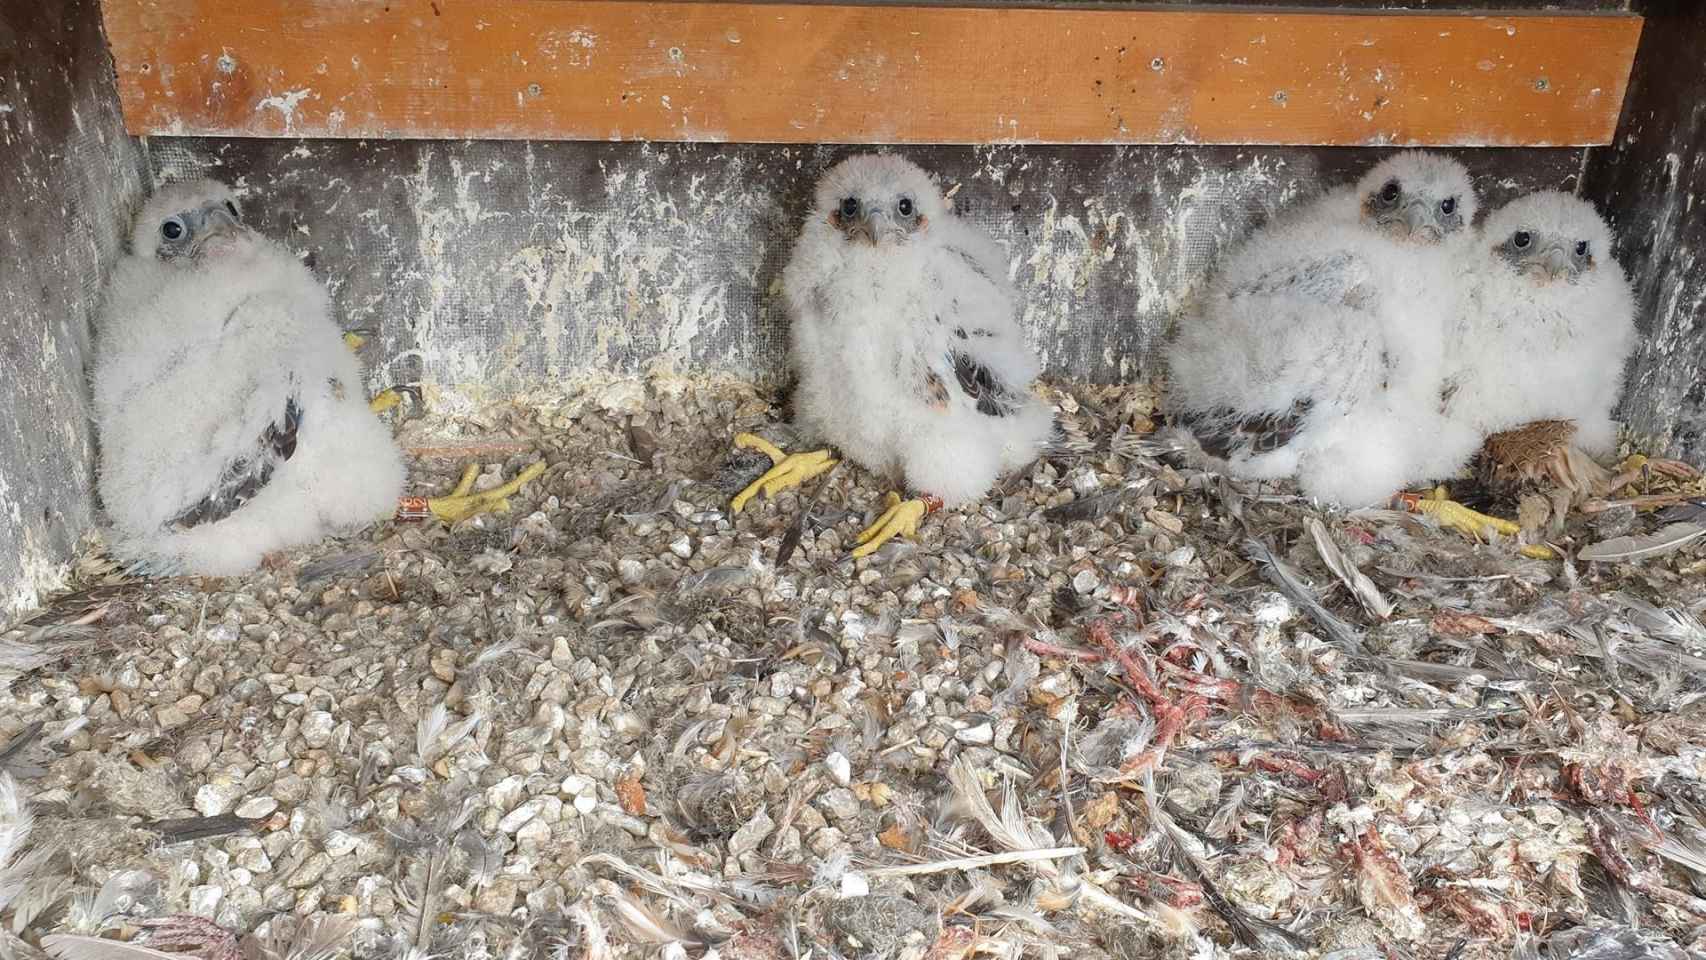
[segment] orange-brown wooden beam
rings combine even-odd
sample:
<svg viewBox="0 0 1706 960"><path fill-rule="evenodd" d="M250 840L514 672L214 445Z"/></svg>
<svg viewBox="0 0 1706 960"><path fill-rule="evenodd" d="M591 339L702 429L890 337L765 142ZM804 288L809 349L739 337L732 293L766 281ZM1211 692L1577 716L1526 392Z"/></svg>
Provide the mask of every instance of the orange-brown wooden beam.
<svg viewBox="0 0 1706 960"><path fill-rule="evenodd" d="M912 7L886 5L520 0L102 0L127 124L138 135L708 140L715 141L894 143L1175 143L1369 145L1589 145L1609 143L1617 123L1642 21L1634 15L1504 15L1149 9Z"/></svg>

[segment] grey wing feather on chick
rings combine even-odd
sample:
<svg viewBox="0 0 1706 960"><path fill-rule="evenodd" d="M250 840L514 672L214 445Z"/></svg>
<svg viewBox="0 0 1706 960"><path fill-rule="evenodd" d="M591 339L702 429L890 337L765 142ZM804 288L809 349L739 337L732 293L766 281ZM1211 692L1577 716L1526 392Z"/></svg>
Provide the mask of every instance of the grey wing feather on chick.
<svg viewBox="0 0 1706 960"><path fill-rule="evenodd" d="M1366 265L1350 252L1339 252L1266 272L1226 290L1222 295L1227 301L1251 298L1283 298L1358 309L1368 306L1374 294L1369 285L1370 276ZM1174 415L1177 422L1194 436L1205 453L1224 460L1239 455L1256 455L1274 452L1287 446L1303 428L1316 401L1311 396L1299 396L1285 412L1266 411L1241 415L1241 411L1226 407L1198 410L1181 410Z"/></svg>
<svg viewBox="0 0 1706 960"><path fill-rule="evenodd" d="M955 350L949 352L949 359L953 365L956 378L961 391L975 402L978 412L988 416L1000 417L1009 415L1017 409L1016 398L1006 386L1000 382L989 368L981 364L971 354Z"/></svg>
<svg viewBox="0 0 1706 960"><path fill-rule="evenodd" d="M1231 408L1221 407L1206 411L1183 411L1176 416L1179 424L1191 432L1206 453L1222 459L1230 459L1236 452L1266 453L1284 448L1301 428L1314 403L1312 398L1305 397L1296 401L1286 414L1259 414L1239 418Z"/></svg>
<svg viewBox="0 0 1706 960"><path fill-rule="evenodd" d="M1000 271L1000 259L993 242L979 236L956 234L943 247L952 256L943 270L949 276L959 269L968 270L979 282L969 286L959 285L962 290L976 290L969 303L959 296L950 297L946 310L934 317L936 323L947 328L951 342L947 354L947 360L962 393L973 401L979 413L994 417L1011 416L1020 409L1024 399L1012 381L1015 374L1000 357L1004 346L1010 349L1017 332L1007 333L991 325L982 312L990 306L983 301L983 294L1008 290L1007 281Z"/></svg>
<svg viewBox="0 0 1706 960"><path fill-rule="evenodd" d="M226 518L266 487L277 464L287 461L294 455L303 418L297 395L293 393L287 400L279 419L267 425L258 437L253 452L228 460L213 489L199 501L172 519L173 526L186 529Z"/></svg>
<svg viewBox="0 0 1706 960"><path fill-rule="evenodd" d="M1367 272L1351 253L1341 252L1336 254L1284 269L1270 271L1228 290L1225 295L1230 299L1252 296L1291 296L1325 303L1338 303L1350 306L1359 306L1367 302L1370 295L1366 288Z"/></svg>

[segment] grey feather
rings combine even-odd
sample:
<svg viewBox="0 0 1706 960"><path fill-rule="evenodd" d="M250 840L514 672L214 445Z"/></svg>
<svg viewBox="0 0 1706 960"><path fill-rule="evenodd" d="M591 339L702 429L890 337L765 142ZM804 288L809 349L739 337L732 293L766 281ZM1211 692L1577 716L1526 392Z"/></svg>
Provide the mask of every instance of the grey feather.
<svg viewBox="0 0 1706 960"><path fill-rule="evenodd" d="M1349 652L1360 657L1366 655L1361 634L1347 622L1335 615L1317 600L1313 592L1304 585L1300 577L1263 542L1253 538L1245 542L1245 552L1248 557L1263 567L1265 574L1270 581L1307 612L1311 619Z"/></svg>
<svg viewBox="0 0 1706 960"><path fill-rule="evenodd" d="M359 925L355 917L326 915L307 920L295 925L293 930L280 922L283 918L275 916L266 935L259 937L252 935L243 938L242 947L246 960L330 960Z"/></svg>
<svg viewBox="0 0 1706 960"><path fill-rule="evenodd" d="M1580 560L1603 562L1621 561L1627 562L1667 555L1681 549L1706 536L1706 525L1689 522L1676 522L1663 527L1651 534L1616 537L1584 548L1577 555Z"/></svg>
<svg viewBox="0 0 1706 960"><path fill-rule="evenodd" d="M1307 527L1318 554L1331 571L1335 574L1370 615L1381 620L1389 619L1393 611L1393 604L1383 596L1376 585L1351 562L1332 539L1322 522L1318 518L1310 517L1307 522Z"/></svg>
<svg viewBox="0 0 1706 960"><path fill-rule="evenodd" d="M1075 499L1044 510L1044 519L1052 523L1065 523L1096 520L1109 515L1120 509L1134 495L1149 486L1152 478L1145 477L1125 483L1113 490Z"/></svg>
<svg viewBox="0 0 1706 960"><path fill-rule="evenodd" d="M375 550L355 550L333 554L305 564L297 572L297 585L306 585L322 579L351 576L365 572L381 562L382 556Z"/></svg>
<svg viewBox="0 0 1706 960"><path fill-rule="evenodd" d="M184 960L185 953L170 953L134 944L94 937L75 935L50 935L42 938L42 947L51 956L60 960Z"/></svg>

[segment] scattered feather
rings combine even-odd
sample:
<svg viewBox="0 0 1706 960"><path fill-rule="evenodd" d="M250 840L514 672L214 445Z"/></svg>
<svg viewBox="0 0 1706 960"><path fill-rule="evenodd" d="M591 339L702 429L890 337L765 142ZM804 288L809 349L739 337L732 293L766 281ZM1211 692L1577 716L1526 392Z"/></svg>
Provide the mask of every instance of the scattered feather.
<svg viewBox="0 0 1706 960"><path fill-rule="evenodd" d="M45 727L45 722L38 720L27 725L14 736L0 751L0 768L16 777L30 778L38 776L45 772L44 768L27 763L23 755L24 750L39 740Z"/></svg>
<svg viewBox="0 0 1706 960"><path fill-rule="evenodd" d="M1098 520L1120 509L1128 500L1149 487L1152 481L1151 477L1143 477L1126 483L1112 490L1076 499L1048 508L1043 515L1048 522L1061 524L1079 521L1091 521Z"/></svg>
<svg viewBox="0 0 1706 960"><path fill-rule="evenodd" d="M482 718L477 712L462 720L452 724L447 706L441 702L421 717L418 723L416 741L417 753L423 766L431 766L436 760L452 751L455 747L472 734Z"/></svg>
<svg viewBox="0 0 1706 960"><path fill-rule="evenodd" d="M295 924L284 923L282 918L275 918L268 926L268 932L261 936L251 934L242 939L243 960L330 960L357 928L358 922L354 917L321 915Z"/></svg>
<svg viewBox="0 0 1706 960"><path fill-rule="evenodd" d="M1306 587L1297 573L1260 540L1250 539L1245 542L1245 554L1262 567L1269 580L1309 614L1310 618L1351 654L1361 657L1365 652L1361 634L1348 623L1334 614L1318 601L1311 590Z"/></svg>
<svg viewBox="0 0 1706 960"><path fill-rule="evenodd" d="M502 868L505 851L498 843L488 840L475 829L465 829L457 834L456 847L466 856L467 885L474 889L483 888L493 880Z"/></svg>
<svg viewBox="0 0 1706 960"><path fill-rule="evenodd" d="M80 935L59 934L42 937L41 946L51 956L60 960L184 960L184 953L171 953L131 943Z"/></svg>
<svg viewBox="0 0 1706 960"><path fill-rule="evenodd" d="M361 549L331 554L303 564L297 573L298 586L306 586L320 580L336 578L341 579L366 573L383 562L382 554L375 550Z"/></svg>
<svg viewBox="0 0 1706 960"><path fill-rule="evenodd" d="M1689 522L1701 524L1706 524L1706 498L1691 500L1662 509L1655 514L1656 518L1663 523Z"/></svg>
<svg viewBox="0 0 1706 960"><path fill-rule="evenodd" d="M240 817L232 812L209 817L193 817L154 821L142 824L143 828L159 833L161 842L167 845L201 840L221 836L253 832L253 822Z"/></svg>
<svg viewBox="0 0 1706 960"><path fill-rule="evenodd" d="M1668 525L1651 534L1620 536L1591 545L1580 550L1577 556L1579 560L1603 562L1631 562L1666 555L1681 549L1706 536L1706 524L1687 522L1677 522Z"/></svg>
<svg viewBox="0 0 1706 960"><path fill-rule="evenodd" d="M1184 871L1187 879L1197 884L1210 907L1226 924L1240 944L1254 949L1268 951L1307 951L1312 946L1307 939L1280 926L1255 917L1220 891L1211 878L1206 864L1197 851L1204 845L1186 830L1164 808L1151 772L1143 775L1143 796L1150 823L1162 832L1164 849L1172 850L1174 860Z"/></svg>
<svg viewBox="0 0 1706 960"><path fill-rule="evenodd" d="M1386 620L1390 618L1394 609L1392 603L1382 595L1378 587L1347 558L1318 518L1310 517L1306 524L1317 553L1329 569L1338 577L1368 614L1380 620Z"/></svg>
<svg viewBox="0 0 1706 960"><path fill-rule="evenodd" d="M94 629L77 625L44 627L0 637L0 677L21 675L52 663L86 652L95 645L99 636Z"/></svg>
<svg viewBox="0 0 1706 960"><path fill-rule="evenodd" d="M629 936L638 942L657 945L661 944L678 943L692 947L698 947L704 945L701 939L677 926L661 914L637 899L620 890L614 890L610 895L602 899L603 905L619 922Z"/></svg>

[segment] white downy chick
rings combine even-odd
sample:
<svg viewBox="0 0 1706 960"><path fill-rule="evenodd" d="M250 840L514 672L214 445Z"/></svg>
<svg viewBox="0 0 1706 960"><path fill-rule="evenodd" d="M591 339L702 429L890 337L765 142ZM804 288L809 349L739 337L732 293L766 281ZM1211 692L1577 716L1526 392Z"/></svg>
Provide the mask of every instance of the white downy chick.
<svg viewBox="0 0 1706 960"><path fill-rule="evenodd" d="M1519 198L1491 214L1478 232L1476 243L1464 252L1470 291L1452 341L1452 372L1444 391L1446 413L1486 435L1541 420L1573 420L1577 426L1574 443L1586 452L1599 457L1614 452L1618 429L1612 418L1623 385L1625 364L1636 343L1635 301L1624 271L1612 256L1613 233L1591 204L1566 193L1546 191Z"/></svg>
<svg viewBox="0 0 1706 960"><path fill-rule="evenodd" d="M1029 389L1040 368L1016 321L1016 293L1007 279L1007 258L991 237L952 214L929 174L897 155L864 155L846 159L827 172L818 185L815 203L783 275L783 294L792 319L792 359L800 377L795 399L796 420L854 461L954 507L984 496L999 476L1034 460L1052 435L1052 411Z"/></svg>
<svg viewBox="0 0 1706 960"><path fill-rule="evenodd" d="M1350 507L1381 503L1408 483L1453 472L1471 456L1480 437L1440 414L1438 396L1445 372L1445 336L1464 286L1452 273L1455 252L1470 236L1477 201L1466 169L1449 157L1406 151L1377 164L1352 190L1339 190L1257 232L1222 263L1168 345L1168 407L1214 466L1236 475L1267 480L1293 476L1308 496Z"/></svg>
<svg viewBox="0 0 1706 960"><path fill-rule="evenodd" d="M271 551L312 542L335 530L372 523L394 510L406 476L401 455L386 426L369 410L359 363L344 343L326 291L287 249L244 226L233 193L223 184L204 180L173 184L158 191L136 218L129 251L108 282L97 332L93 406L102 453L98 487L113 528L112 549L139 571L160 574L236 575L253 568Z"/></svg>

